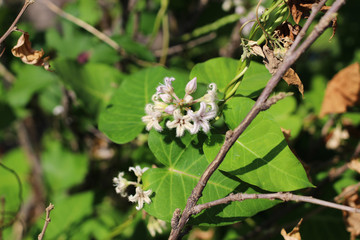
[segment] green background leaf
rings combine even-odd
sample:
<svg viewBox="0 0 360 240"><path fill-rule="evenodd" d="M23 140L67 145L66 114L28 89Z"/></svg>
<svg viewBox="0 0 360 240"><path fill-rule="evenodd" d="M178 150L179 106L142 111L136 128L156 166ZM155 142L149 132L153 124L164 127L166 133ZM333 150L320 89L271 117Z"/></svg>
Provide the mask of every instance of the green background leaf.
<svg viewBox="0 0 360 240"><path fill-rule="evenodd" d="M313 186L308 180L304 169L301 164L288 147L283 135L278 125L268 113L260 113L253 121L231 148L220 167L220 169L240 178L242 180L248 183L256 186L268 191L290 191ZM234 130L250 110L254 103L251 99L240 97L231 99L228 103L224 111L225 121L230 128ZM223 142L224 135L213 135L210 140L204 147L205 154L208 161L212 161L218 152Z"/></svg>

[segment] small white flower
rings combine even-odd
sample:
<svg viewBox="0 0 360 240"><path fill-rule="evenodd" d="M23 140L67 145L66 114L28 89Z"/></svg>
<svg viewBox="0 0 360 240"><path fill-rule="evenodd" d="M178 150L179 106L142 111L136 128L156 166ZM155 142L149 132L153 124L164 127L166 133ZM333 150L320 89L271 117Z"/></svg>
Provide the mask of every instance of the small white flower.
<svg viewBox="0 0 360 240"><path fill-rule="evenodd" d="M152 216L150 216L148 222L147 227L149 231L151 236L154 237L155 237L157 231L160 235L161 233L162 235L163 229L166 229L166 222L162 220L156 218Z"/></svg>
<svg viewBox="0 0 360 240"><path fill-rule="evenodd" d="M186 95L189 95L196 91L197 87L197 78L195 77L187 83L185 90Z"/></svg>
<svg viewBox="0 0 360 240"><path fill-rule="evenodd" d="M138 206L135 208L138 210L142 209L144 204L144 202L148 204L152 203L151 202L151 199L148 197L152 194L152 190L150 189L146 191L145 191L139 186L137 187L136 188L136 194L134 195L130 195L128 198L130 202L138 202Z"/></svg>
<svg viewBox="0 0 360 240"><path fill-rule="evenodd" d="M142 117L142 121L147 124L146 127L147 131L150 131L152 127L153 128L157 131L159 132L163 130L159 123L161 120L161 112L155 111L154 107L155 106L151 104L147 104L145 108L146 116Z"/></svg>
<svg viewBox="0 0 360 240"><path fill-rule="evenodd" d="M129 171L133 171L135 175L139 178L141 178L144 172L148 170L150 168L146 167L142 169L140 166L136 166L135 168L133 167L129 167Z"/></svg>
<svg viewBox="0 0 360 240"><path fill-rule="evenodd" d="M180 109L176 109L173 114L174 118L174 120L172 121L167 121L166 125L169 129L176 128L176 136L178 137L182 137L184 134L185 129L187 129L189 132L193 127L193 126L190 122L191 118L187 115L183 116L180 111Z"/></svg>
<svg viewBox="0 0 360 240"><path fill-rule="evenodd" d="M195 113L191 110L188 111L188 114L193 122L194 126L193 127L190 131L191 135L197 133L201 128L205 133L209 132L210 128L209 122L208 121L216 117L217 113L218 112L214 110L206 111L207 109L206 104L205 102L201 102L200 105L200 109L196 112Z"/></svg>
<svg viewBox="0 0 360 240"><path fill-rule="evenodd" d="M172 115L173 113L176 108L176 106L174 105L169 105L165 108L164 112L168 114Z"/></svg>
<svg viewBox="0 0 360 240"><path fill-rule="evenodd" d="M126 197L127 195L127 193L125 191L129 184L127 180L128 179L123 178L124 174L124 172L119 172L118 177L115 177L114 176L113 181L115 188L116 193L121 195L122 197Z"/></svg>
<svg viewBox="0 0 360 240"><path fill-rule="evenodd" d="M172 96L169 94L160 94L160 97L162 100L163 101L166 103L171 103L173 100Z"/></svg>
<svg viewBox="0 0 360 240"><path fill-rule="evenodd" d="M165 86L164 84L160 84L156 89L158 94L162 94L165 93L169 94L173 93L172 81L173 81L176 79L172 77L168 78L170 77L165 77L164 80Z"/></svg>

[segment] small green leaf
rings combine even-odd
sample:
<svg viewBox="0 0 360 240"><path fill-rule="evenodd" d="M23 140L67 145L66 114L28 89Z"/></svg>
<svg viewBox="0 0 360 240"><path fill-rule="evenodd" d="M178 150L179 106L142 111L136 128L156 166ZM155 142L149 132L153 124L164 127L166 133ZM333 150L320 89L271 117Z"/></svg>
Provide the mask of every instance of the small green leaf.
<svg viewBox="0 0 360 240"><path fill-rule="evenodd" d="M231 148L220 166L220 169L240 178L242 180L248 183L256 186L268 191L290 191L313 186L308 180L304 169L301 164L288 147L283 135L278 125L269 114L261 112L252 122ZM250 110L254 103L251 99L242 97L230 99L224 112L225 122L232 130L242 121ZM208 143L204 147L204 151L208 161L212 161L218 152L224 140L222 135L213 135Z"/></svg>
<svg viewBox="0 0 360 240"><path fill-rule="evenodd" d="M190 79L197 77L197 82L207 84L214 83L216 84L220 92L224 92L226 86L235 76L237 68L237 60L230 58L225 58L221 57L219 58L215 58L207 61L203 63L196 64L191 71L190 75Z"/></svg>
<svg viewBox="0 0 360 240"><path fill-rule="evenodd" d="M152 203L145 205L145 210L152 215L163 220L170 221L174 210L178 208L184 209L187 200L196 184L205 170L208 164L201 150L204 139L198 136L191 136L187 134L180 139L167 132L163 135L153 130L149 136L149 147L159 161L163 163L166 167L162 168L150 169L144 173L143 180L145 190L150 188L153 192L151 197ZM258 200L238 202L219 206L203 211L192 220L192 224L211 225L224 225L236 222L273 206L279 202L277 201L262 200ZM225 197L231 193L243 192L250 193L258 192L249 185L234 178L220 172L216 171L212 176L206 186L198 203L204 203Z"/></svg>
<svg viewBox="0 0 360 240"><path fill-rule="evenodd" d="M19 65L15 65L15 70L17 74L17 77L12 88L8 91L7 96L9 104L14 107L24 107L31 99L34 94L58 81L58 77L54 73L46 71L44 69L37 66L27 65L22 64L21 67Z"/></svg>
<svg viewBox="0 0 360 240"><path fill-rule="evenodd" d="M145 125L140 119L146 114L144 110L146 104L151 102L152 95L156 93L156 87L163 82L164 77L175 77L176 80L173 83L174 89L180 98L182 98L185 92L185 88L187 81L187 75L176 71L171 71L161 67L155 67L142 70L126 77L120 88L115 93L108 106L101 114L99 118L99 129L103 132L113 141L117 143L125 143L132 140L144 129Z"/></svg>
<svg viewBox="0 0 360 240"><path fill-rule="evenodd" d="M114 90L111 84L118 81L117 79L120 75L117 69L104 64L96 63L89 63L83 66L80 65L73 61L66 59L57 59L55 63L56 70L62 77L63 82L69 87L74 90L77 96L82 102L88 113L96 115L109 101Z"/></svg>
<svg viewBox="0 0 360 240"><path fill-rule="evenodd" d="M93 211L93 206L94 192L84 192L75 195L62 197L63 198L54 199L53 203L55 207L51 214L51 222L48 226L46 234L46 238L51 239L60 239L56 237L61 234L63 238L68 239L70 238L70 233L74 230L74 226L78 226L78 224L82 224L86 219ZM39 225L43 225L44 220L40 218Z"/></svg>
<svg viewBox="0 0 360 240"><path fill-rule="evenodd" d="M81 183L84 179L87 172L88 164L87 158L85 154L79 154L73 153L63 148L60 142L58 142L51 140L53 141L46 141L45 150L42 155L42 165L44 172L44 176L48 186L49 186L54 194L60 194L69 188Z"/></svg>
<svg viewBox="0 0 360 240"><path fill-rule="evenodd" d="M237 70L238 65L238 61L234 59L230 58L225 58L221 57L219 58L215 58L199 64L195 65L191 71L190 78L197 77L198 82L208 84L212 83L216 83L220 92L224 92L225 89L229 82L235 77ZM254 97L258 96L263 88L266 86L268 80L270 79L271 75L264 65L256 62L251 62L247 70L237 91L237 93L243 95L243 96Z"/></svg>

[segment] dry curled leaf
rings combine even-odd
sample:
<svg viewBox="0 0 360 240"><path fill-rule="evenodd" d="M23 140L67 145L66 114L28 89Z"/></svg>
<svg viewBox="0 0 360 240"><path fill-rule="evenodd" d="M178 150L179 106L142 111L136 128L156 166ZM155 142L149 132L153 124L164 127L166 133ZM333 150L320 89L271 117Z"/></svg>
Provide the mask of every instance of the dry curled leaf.
<svg viewBox="0 0 360 240"><path fill-rule="evenodd" d="M359 63L355 63L345 68L335 75L332 79L327 85L325 94L320 113L320 118L330 113L342 113L346 112L347 107L353 106L359 102L360 98L360 67Z"/></svg>
<svg viewBox="0 0 360 240"><path fill-rule="evenodd" d="M281 234L284 238L284 240L301 240L301 236L299 230L300 230L300 226L303 220L302 218L298 223L293 229L291 232L287 233L286 233L285 229L283 229L281 230Z"/></svg>
<svg viewBox="0 0 360 240"><path fill-rule="evenodd" d="M13 47L11 51L12 53L15 57L19 57L24 63L39 66L43 66L46 70L50 70L50 66L48 62L49 58L49 57L42 58L44 54L44 53L43 49L39 50L36 50L32 49L30 40L29 39L29 34L25 32L19 37L17 44Z"/></svg>
<svg viewBox="0 0 360 240"><path fill-rule="evenodd" d="M301 18L308 18L312 9L313 5L318 3L321 1L319 0L288 0L287 3L291 12L292 17L296 24L300 23ZM336 31L337 22L337 18L335 16L332 22L333 33L330 38L331 40L334 35ZM325 12L330 9L330 6L325 6L325 5L321 7L320 11Z"/></svg>
<svg viewBox="0 0 360 240"><path fill-rule="evenodd" d="M285 48L289 48L292 44L296 37L299 33L301 29L301 26L296 24L296 25L293 26L292 24L286 21L285 22L278 26L274 31L275 35L283 45Z"/></svg>
<svg viewBox="0 0 360 240"><path fill-rule="evenodd" d="M341 194L335 198L335 201L351 207L358 208L360 208L360 198L358 192L359 188L359 184L355 184L347 187L343 190ZM343 218L346 225L346 228L348 232L350 232L351 236L351 240L355 240L356 236L360 236L360 213L354 213L346 211L343 211Z"/></svg>
<svg viewBox="0 0 360 240"><path fill-rule="evenodd" d="M293 85L297 86L297 87L299 91L303 96L304 92L304 88L302 83L299 77L295 71L291 68L289 68L287 72L284 74L282 78L289 84L287 85Z"/></svg>
<svg viewBox="0 0 360 240"><path fill-rule="evenodd" d="M263 51L265 56L264 61L263 61L266 67L273 76L276 72L279 66L282 61L277 58L274 54L273 50L272 50L264 44ZM282 78L290 85L296 85L300 93L303 95L304 91L304 88L302 83L299 77L295 71L291 68L289 68L287 72L284 74Z"/></svg>

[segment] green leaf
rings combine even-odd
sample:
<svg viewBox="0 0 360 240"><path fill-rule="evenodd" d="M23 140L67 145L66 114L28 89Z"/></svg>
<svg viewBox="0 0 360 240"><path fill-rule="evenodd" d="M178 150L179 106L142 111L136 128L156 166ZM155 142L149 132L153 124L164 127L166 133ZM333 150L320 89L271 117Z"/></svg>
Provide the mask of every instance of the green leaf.
<svg viewBox="0 0 360 240"><path fill-rule="evenodd" d="M212 83L216 83L218 88L220 92L224 92L227 85L236 75L238 65L238 61L234 59L230 58L225 58L221 57L209 60L203 63L197 64L194 66L190 74L190 79L197 77L198 82L208 84ZM268 71L264 65L256 62L251 62L243 78L238 90L237 89L237 94L240 94L244 96L255 97L259 95L261 91L266 85L268 80L270 79L271 75Z"/></svg>
<svg viewBox="0 0 360 240"><path fill-rule="evenodd" d="M79 27L65 20L61 21L62 31L62 35L60 35L56 29L52 28L47 31L45 36L46 38L46 42L50 48L53 48L57 50L56 52L59 57L63 57L75 60L80 53L87 51L93 46L93 38L96 38L88 34L84 34Z"/></svg>
<svg viewBox="0 0 360 240"><path fill-rule="evenodd" d="M109 101L113 92L112 84L118 81L117 79L120 75L117 69L104 64L96 63L89 63L83 66L80 65L73 61L66 59L57 59L55 63L56 70L62 77L63 82L72 89L74 90L77 96L82 102L88 113L96 115Z"/></svg>
<svg viewBox="0 0 360 240"><path fill-rule="evenodd" d="M120 87L115 93L108 106L100 115L99 120L99 129L103 132L113 141L117 143L125 143L132 140L144 129L145 125L140 119L145 115L145 105L151 101L151 97L156 91L156 87L163 82L164 77L175 77L176 81L173 82L174 89L180 98L184 95L184 91L187 81L187 75L176 71L171 71L161 67L155 67L142 70L126 77Z"/></svg>
<svg viewBox="0 0 360 240"><path fill-rule="evenodd" d="M301 164L288 147L283 135L279 127L270 114L261 112L252 122L231 148L220 166L220 169L240 178L242 180L248 183L256 186L268 191L290 191L313 186L308 180L304 169ZM250 110L254 103L251 99L242 97L230 99L224 112L225 122L232 130L242 121ZM224 140L222 135L213 135L208 143L204 147L205 154L208 161L212 161L218 152Z"/></svg>
<svg viewBox="0 0 360 240"><path fill-rule="evenodd" d="M22 64L21 66L17 65L14 67L17 74L17 77L11 89L8 91L7 96L9 104L14 107L23 107L30 101L32 96L36 93L45 88L57 82L59 78L53 73L47 71L40 67L36 66L26 65Z"/></svg>
<svg viewBox="0 0 360 240"><path fill-rule="evenodd" d="M135 41L130 37L126 35L120 35L122 36L117 36L112 38L129 54L135 55L136 57L149 61L155 61L155 57L149 49L145 46Z"/></svg>
<svg viewBox="0 0 360 240"><path fill-rule="evenodd" d="M7 212L16 214L16 211L19 210L23 200L27 198L31 192L31 186L28 180L30 176L30 168L28 160L25 154L21 149L18 148L8 152L7 154L0 158L0 196L5 198L5 211ZM11 217L7 218L10 219Z"/></svg>
<svg viewBox="0 0 360 240"><path fill-rule="evenodd" d="M82 183L86 175L88 167L88 163L87 158L85 154L79 154L73 153L63 148L60 142L55 141L46 141L45 150L42 155L42 165L44 172L44 176L48 186L49 186L54 194L60 194L65 191L69 188L81 183Z"/></svg>
<svg viewBox="0 0 360 240"><path fill-rule="evenodd" d="M197 77L197 82L207 84L214 83L216 84L220 92L224 92L226 86L235 76L237 68L237 60L230 58L225 58L221 57L219 58L214 58L207 61L203 63L196 64L192 69L190 75L190 79Z"/></svg>
<svg viewBox="0 0 360 240"><path fill-rule="evenodd" d="M267 113L271 114L276 122L280 125L279 126L285 129L291 130L291 138L296 138L300 132L302 127L302 117L298 114L294 114L295 110L296 110L297 106L296 100L294 96L289 96L279 101L275 104L270 107L267 111Z"/></svg>
<svg viewBox="0 0 360 240"><path fill-rule="evenodd" d="M237 89L237 94L240 94L244 96L251 97L255 97L259 96L261 92L265 87L268 81L271 77L271 75L267 69L266 68L264 64L262 64L252 61L249 66L243 78L238 90Z"/></svg>
<svg viewBox="0 0 360 240"><path fill-rule="evenodd" d="M148 144L151 150L159 161L163 163L166 167L160 168L150 169L144 173L143 180L145 190L150 188L153 192L151 197L152 203L145 205L145 209L149 214L166 221L170 221L174 210L178 208L184 209L187 200L196 184L205 170L208 164L201 150L204 138L197 136L187 134L180 139L167 132L163 135L155 131L150 132ZM236 222L273 206L279 202L277 201L262 200L235 202L219 206L203 211L192 220L192 224L211 225L224 225ZM198 203L204 203L225 197L231 193L241 192L252 193L258 192L254 188L247 184L220 172L216 171L212 176L206 186Z"/></svg>

